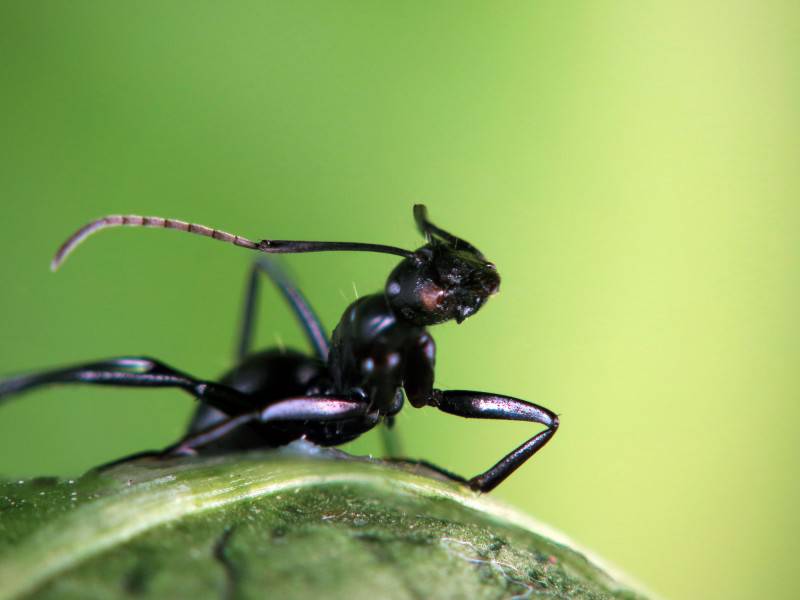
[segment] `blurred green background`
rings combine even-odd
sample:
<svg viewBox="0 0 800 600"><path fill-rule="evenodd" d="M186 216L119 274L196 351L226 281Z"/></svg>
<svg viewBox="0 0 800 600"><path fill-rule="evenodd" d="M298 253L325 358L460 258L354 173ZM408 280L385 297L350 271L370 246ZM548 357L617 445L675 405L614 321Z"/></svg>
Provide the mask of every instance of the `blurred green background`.
<svg viewBox="0 0 800 600"><path fill-rule="evenodd" d="M503 292L463 326L437 326L438 386L503 392L539 402L562 414L562 428L550 446L494 492L592 548L663 595L676 598L793 598L800 594L795 568L800 542L797 428L799 401L800 201L800 6L795 2L389 3L5 2L0 5L0 117L1 371L10 373L122 354L150 354L197 375L211 378L230 366L244 280L251 256L243 250L169 232L115 230L90 240L56 276L47 269L52 252L71 230L94 217L123 211L189 219L253 237L359 240L413 247L422 243L412 223L411 204L425 201L435 222L476 244L499 266ZM16 477L79 473L97 463L173 441L185 425L194 401L178 392L72 388L38 391L0 411L0 474ZM529 425L462 421L429 410L408 409L398 421L408 452L469 476L483 469L533 432ZM381 255L329 254L290 257L285 261L331 328L354 293L378 290L395 260ZM275 292L267 291L259 332L260 344L302 345L302 337ZM376 435L356 442L354 452L378 452Z"/></svg>

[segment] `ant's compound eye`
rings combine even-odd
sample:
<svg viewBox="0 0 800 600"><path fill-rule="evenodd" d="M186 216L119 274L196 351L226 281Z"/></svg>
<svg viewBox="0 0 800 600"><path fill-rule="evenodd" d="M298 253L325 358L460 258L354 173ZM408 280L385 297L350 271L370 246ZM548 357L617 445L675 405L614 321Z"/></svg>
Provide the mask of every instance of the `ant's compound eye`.
<svg viewBox="0 0 800 600"><path fill-rule="evenodd" d="M432 283L428 282L428 283L420 287L419 293L422 304L427 311L434 311L438 309L445 295L444 289Z"/></svg>
<svg viewBox="0 0 800 600"><path fill-rule="evenodd" d="M446 282L442 280L439 274L440 269L430 261L419 264L409 259L401 262L392 273L388 279L385 288L385 295L394 313L404 320L417 325L429 325L443 322L452 318L448 304L449 290Z"/></svg>

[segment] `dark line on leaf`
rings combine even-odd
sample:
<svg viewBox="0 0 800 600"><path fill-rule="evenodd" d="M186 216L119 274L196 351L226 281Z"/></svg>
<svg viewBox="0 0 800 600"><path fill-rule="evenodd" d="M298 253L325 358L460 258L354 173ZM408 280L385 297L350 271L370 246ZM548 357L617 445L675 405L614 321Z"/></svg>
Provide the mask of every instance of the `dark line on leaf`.
<svg viewBox="0 0 800 600"><path fill-rule="evenodd" d="M133 596L143 596L147 591L150 575L150 568L144 562L140 562L123 577L122 584L122 588L125 594Z"/></svg>
<svg viewBox="0 0 800 600"><path fill-rule="evenodd" d="M223 532L215 542L213 549L213 558L222 565L226 577L225 585L221 595L222 600L234 600L237 596L239 576L238 570L227 554L227 550L232 536L234 532L234 527L230 526L225 528Z"/></svg>

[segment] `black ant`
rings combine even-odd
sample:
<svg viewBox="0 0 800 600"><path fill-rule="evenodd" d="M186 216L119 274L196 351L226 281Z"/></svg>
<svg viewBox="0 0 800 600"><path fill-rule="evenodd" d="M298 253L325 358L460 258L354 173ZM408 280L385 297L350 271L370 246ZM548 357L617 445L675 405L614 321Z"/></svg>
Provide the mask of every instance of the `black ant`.
<svg viewBox="0 0 800 600"><path fill-rule="evenodd" d="M59 249L50 267L57 269L71 251L90 234L105 228L118 226L168 228L200 235L264 253L294 253L328 251L367 251L398 255L403 259L389 275L384 291L355 300L345 311L330 340L321 323L300 291L266 257L256 261L250 276L236 366L217 382L197 379L149 357L121 357L17 377L0 382L0 399L46 384L71 383L143 387L178 387L202 401L184 438L161 453L167 456L194 454L201 450L237 450L281 446L302 438L325 447L351 441L383 421L390 425L407 397L414 408L429 406L460 417L526 421L547 426L484 472L466 481L439 468L432 468L479 491L489 492L547 443L558 429L558 417L546 408L512 397L490 393L434 389L435 343L425 327L454 319L459 323L477 312L490 296L498 292L500 279L494 265L475 247L429 222L425 206L415 205L414 218L427 243L414 252L391 246L361 243L263 240L259 242L200 225L157 217L115 215L93 221L74 233ZM273 349L250 353L260 276L269 276L292 307L314 350L314 356Z"/></svg>

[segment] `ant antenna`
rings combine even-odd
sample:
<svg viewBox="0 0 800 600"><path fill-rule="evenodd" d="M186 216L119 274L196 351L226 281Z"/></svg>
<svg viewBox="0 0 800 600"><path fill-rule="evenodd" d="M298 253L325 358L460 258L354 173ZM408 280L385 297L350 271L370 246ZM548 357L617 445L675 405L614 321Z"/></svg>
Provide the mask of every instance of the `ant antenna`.
<svg viewBox="0 0 800 600"><path fill-rule="evenodd" d="M51 262L51 270L56 271L76 247L91 235L103 229L122 226L129 227L143 227L172 229L211 238L245 248L271 254L316 252L329 251L362 251L392 254L408 258L417 256L412 252L396 247L378 244L351 242L327 242L276 240L263 240L256 242L244 237L202 225L174 219L133 215L111 215L92 221L76 231L59 248Z"/></svg>
<svg viewBox="0 0 800 600"><path fill-rule="evenodd" d="M480 251L465 240L455 236L431 223L428 217L426 205L416 204L413 208L413 212L417 226L428 242L436 241L443 242L451 246L455 249L461 248L482 257L484 256Z"/></svg>

